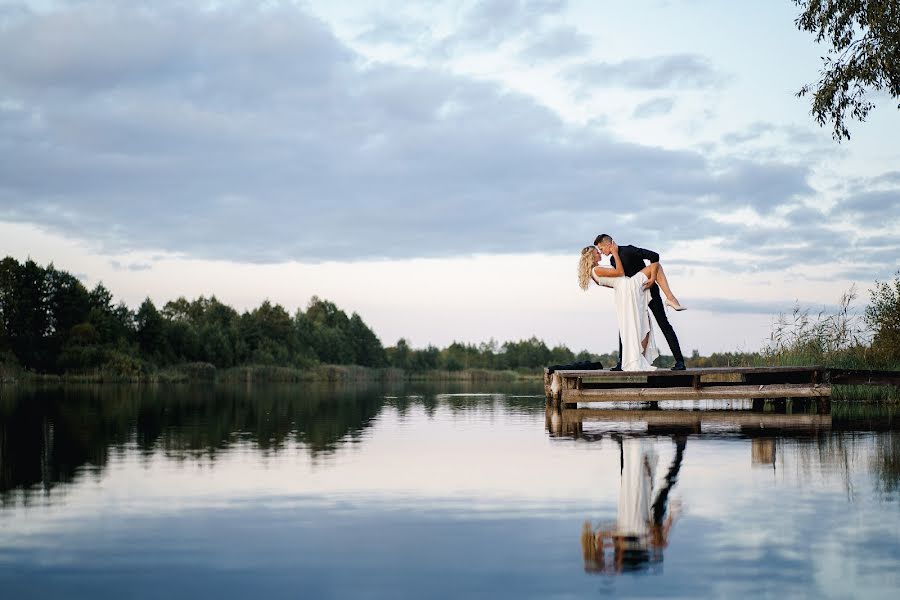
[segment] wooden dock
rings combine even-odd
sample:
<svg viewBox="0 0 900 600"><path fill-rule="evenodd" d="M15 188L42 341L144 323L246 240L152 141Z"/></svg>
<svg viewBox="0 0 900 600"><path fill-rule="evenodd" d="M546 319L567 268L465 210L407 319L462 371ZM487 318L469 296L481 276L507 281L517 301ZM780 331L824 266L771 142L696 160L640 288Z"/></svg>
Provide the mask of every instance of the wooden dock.
<svg viewBox="0 0 900 600"><path fill-rule="evenodd" d="M787 366L783 367L741 367L695 368L679 371L663 370L632 372L601 370L545 370L545 393L549 404L561 407L572 407L580 402L601 402L730 399L830 398L833 384L900 385L900 372L830 369L820 366Z"/></svg>

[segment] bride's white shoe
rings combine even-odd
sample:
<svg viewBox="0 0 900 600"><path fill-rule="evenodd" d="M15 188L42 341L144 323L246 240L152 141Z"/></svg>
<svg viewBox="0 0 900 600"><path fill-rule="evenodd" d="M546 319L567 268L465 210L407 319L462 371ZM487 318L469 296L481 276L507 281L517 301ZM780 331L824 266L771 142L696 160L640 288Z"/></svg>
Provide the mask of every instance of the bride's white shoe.
<svg viewBox="0 0 900 600"><path fill-rule="evenodd" d="M672 301L667 298L665 300L665 304L670 307L674 309L676 311L681 311L686 310L686 308L676 301Z"/></svg>

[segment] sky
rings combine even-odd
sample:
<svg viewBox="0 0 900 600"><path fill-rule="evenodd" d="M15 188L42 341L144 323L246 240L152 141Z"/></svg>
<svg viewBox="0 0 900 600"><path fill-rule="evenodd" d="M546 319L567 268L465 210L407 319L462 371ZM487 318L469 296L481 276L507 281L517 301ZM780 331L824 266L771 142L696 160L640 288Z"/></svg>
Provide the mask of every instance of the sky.
<svg viewBox="0 0 900 600"><path fill-rule="evenodd" d="M787 0L737 4L710 0L606 2L572 0L211 2L70 0L0 3L0 254L50 263L79 276L90 287L101 281L126 304L213 295L243 311L269 298L294 312L316 294L360 314L387 346L404 336L415 347L531 337L601 353L616 348L616 330L611 293L577 288L578 251L600 233L659 252L675 293L689 310L670 316L684 351L756 351L767 342L776 316L798 304L816 313L855 286L862 308L875 281L890 279L900 264L900 115L890 97L878 93L868 121L851 125L852 140L838 144L810 116L808 100L794 97L801 85L815 80L826 49L793 25L798 8Z"/></svg>

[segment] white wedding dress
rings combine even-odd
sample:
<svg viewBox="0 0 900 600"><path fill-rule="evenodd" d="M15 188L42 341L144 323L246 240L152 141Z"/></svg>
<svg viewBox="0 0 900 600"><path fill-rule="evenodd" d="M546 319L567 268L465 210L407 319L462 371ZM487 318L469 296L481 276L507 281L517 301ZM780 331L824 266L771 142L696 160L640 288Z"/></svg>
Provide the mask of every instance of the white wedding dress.
<svg viewBox="0 0 900 600"><path fill-rule="evenodd" d="M651 364L659 355L650 318L649 303L651 297L649 289L644 289L643 286L647 279L643 272L639 272L632 277L598 277L592 273L595 282L599 285L612 288L614 293L617 320L622 343L621 368L625 371L643 371L656 370ZM646 349L642 351L642 340L649 335L649 339Z"/></svg>
<svg viewBox="0 0 900 600"><path fill-rule="evenodd" d="M652 445L642 439L628 438L623 441L623 465L617 517L617 529L619 534L635 536L648 535L651 517L657 461L658 457Z"/></svg>

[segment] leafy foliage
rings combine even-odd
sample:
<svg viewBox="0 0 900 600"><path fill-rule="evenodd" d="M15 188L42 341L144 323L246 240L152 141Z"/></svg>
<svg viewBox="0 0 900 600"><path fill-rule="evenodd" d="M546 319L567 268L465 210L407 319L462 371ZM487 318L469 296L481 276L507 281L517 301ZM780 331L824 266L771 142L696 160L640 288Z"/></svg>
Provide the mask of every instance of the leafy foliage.
<svg viewBox="0 0 900 600"><path fill-rule="evenodd" d="M866 310L865 317L866 322L874 334L872 345L873 350L887 362L900 362L900 270L895 274L893 282L877 282L871 293L871 301Z"/></svg>
<svg viewBox="0 0 900 600"><path fill-rule="evenodd" d="M833 124L833 137L838 141L851 138L845 122L848 116L863 122L875 104L867 99L867 92L885 90L895 99L900 98L900 0L794 0L802 11L795 23L799 29L814 34L817 43L825 41L830 45L827 56L822 57L823 65L818 83L804 85L797 94L800 98L812 94L812 114L820 125Z"/></svg>

